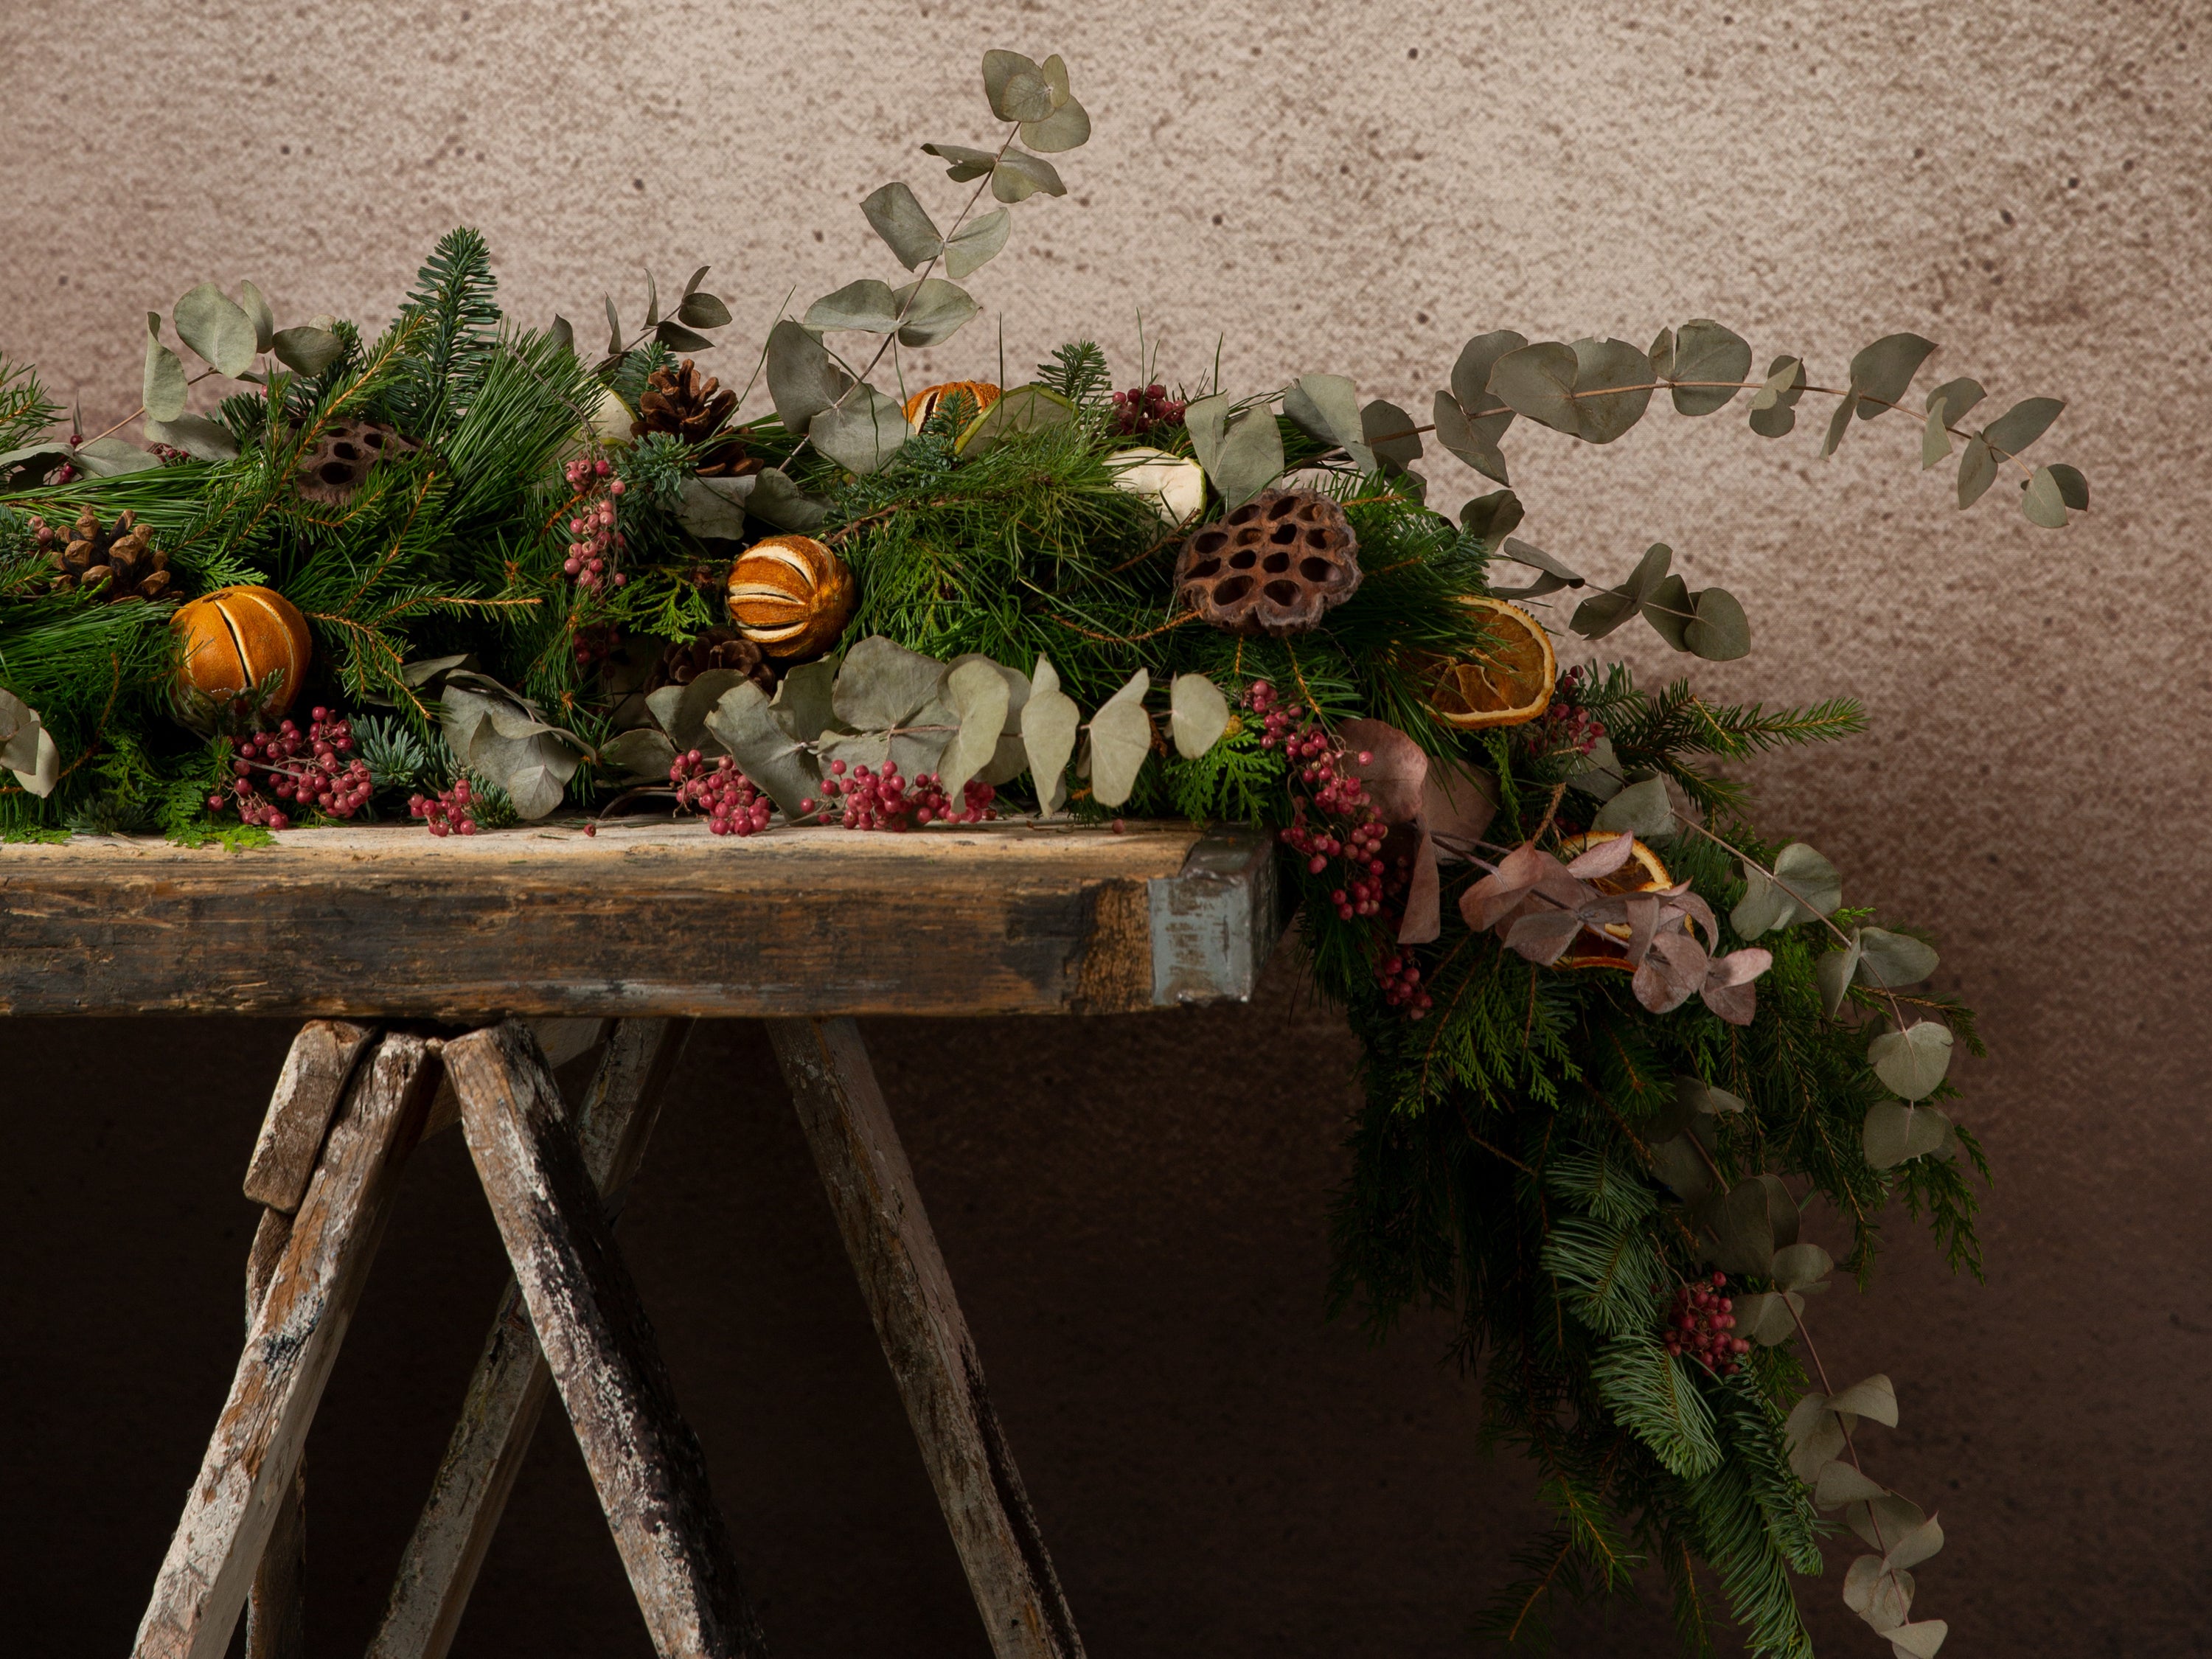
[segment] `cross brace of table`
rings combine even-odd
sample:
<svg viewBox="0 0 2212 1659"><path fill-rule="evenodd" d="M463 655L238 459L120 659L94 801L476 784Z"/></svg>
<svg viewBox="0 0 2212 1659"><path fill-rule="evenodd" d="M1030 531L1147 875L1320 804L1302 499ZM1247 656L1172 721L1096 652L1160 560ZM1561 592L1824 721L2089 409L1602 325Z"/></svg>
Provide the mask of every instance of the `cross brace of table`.
<svg viewBox="0 0 2212 1659"><path fill-rule="evenodd" d="M221 1659L244 1612L250 1659L300 1659L305 1560L304 1443L414 1146L457 1117L513 1268L432 1491L404 1555L370 1659L437 1659L447 1652L550 1390L562 1399L656 1650L667 1659L751 1659L768 1651L696 1437L680 1413L658 1344L614 1240L614 1224L692 1022L641 1018L584 1023L600 1058L583 1100L567 1106L536 1034L514 1020L447 1038L317 1020L295 1040L248 1170L246 1194L266 1206L249 1256L246 1345L137 1633L136 1659ZM981 1363L857 1030L848 1018L771 1019L769 1033L997 1659L1077 1659L1084 1650L985 1385Z"/></svg>

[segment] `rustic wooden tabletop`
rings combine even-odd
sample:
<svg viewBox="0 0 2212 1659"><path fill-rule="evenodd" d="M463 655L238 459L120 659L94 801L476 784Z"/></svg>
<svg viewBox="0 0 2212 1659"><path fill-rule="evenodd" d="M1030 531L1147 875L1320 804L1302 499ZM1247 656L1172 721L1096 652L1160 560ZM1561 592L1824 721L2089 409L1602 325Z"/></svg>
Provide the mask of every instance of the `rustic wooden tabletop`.
<svg viewBox="0 0 2212 1659"><path fill-rule="evenodd" d="M233 854L143 838L80 837L63 845L0 845L0 1014L238 1013L467 1019L506 1015L756 1017L1115 1012L1246 997L1282 926L1270 841L1259 830L1132 823L1122 831L1017 823L890 836L800 829L744 839L710 836L702 824L543 825L436 840L413 825L283 831L274 846Z"/></svg>

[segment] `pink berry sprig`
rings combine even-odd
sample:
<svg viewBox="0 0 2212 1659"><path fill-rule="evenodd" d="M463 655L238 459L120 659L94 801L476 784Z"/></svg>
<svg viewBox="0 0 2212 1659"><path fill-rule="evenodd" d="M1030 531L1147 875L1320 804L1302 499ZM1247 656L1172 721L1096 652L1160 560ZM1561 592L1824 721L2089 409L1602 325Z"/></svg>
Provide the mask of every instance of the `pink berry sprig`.
<svg viewBox="0 0 2212 1659"><path fill-rule="evenodd" d="M472 836L478 831L473 814L474 799L471 782L465 775L434 797L417 793L409 798L410 817L423 820L431 835L441 837L454 835Z"/></svg>
<svg viewBox="0 0 2212 1659"><path fill-rule="evenodd" d="M373 778L366 762L351 757L354 745L349 724L326 708L317 706L305 733L289 718L272 731L254 732L232 738L231 781L228 788L208 796L210 812L234 809L244 823L274 830L289 828L290 819L278 802L289 803L296 810L316 810L335 818L351 818L374 792Z"/></svg>
<svg viewBox="0 0 2212 1659"><path fill-rule="evenodd" d="M697 749L678 756L670 766L670 781L676 786L678 809L703 815L712 834L747 836L768 828L773 805L726 755L710 765Z"/></svg>
<svg viewBox="0 0 2212 1659"><path fill-rule="evenodd" d="M611 656L622 641L619 629L612 624L598 626L579 626L573 629L572 645L575 664L580 671L586 671Z"/></svg>
<svg viewBox="0 0 2212 1659"><path fill-rule="evenodd" d="M1340 865L1339 881L1328 896L1341 921L1368 919L1375 925L1374 975L1387 1006L1401 1009L1410 1019L1420 1020L1433 1006L1412 953L1397 949L1393 912L1401 908L1413 874L1409 855L1385 856L1389 830L1358 776L1345 769L1352 754L1338 744L1301 704L1285 704L1270 682L1256 680L1245 691L1243 706L1261 717L1261 747L1281 750L1291 763L1294 822L1278 832L1283 843L1304 858L1309 874L1321 878ZM1372 755L1360 751L1357 763L1367 764Z"/></svg>
<svg viewBox="0 0 2212 1659"><path fill-rule="evenodd" d="M612 467L607 459L580 457L566 464L565 477L575 499L571 502L567 528L571 538L562 569L585 592L597 595L607 584L617 588L626 585L627 576L616 567L628 541L618 527L617 503L627 489L623 480L611 476Z"/></svg>
<svg viewBox="0 0 2212 1659"><path fill-rule="evenodd" d="M1690 1281L1678 1289L1663 1334L1664 1346L1670 1357L1688 1357L1723 1378L1735 1374L1751 1346L1747 1340L1729 1335L1735 1324L1732 1298L1720 1294L1727 1281L1725 1273L1716 1271L1709 1278Z"/></svg>
<svg viewBox="0 0 2212 1659"><path fill-rule="evenodd" d="M938 774L923 773L910 780L902 775L896 762L887 760L875 769L836 759L830 763L830 775L823 780L820 811L848 829L899 831L937 822L973 823L996 818L994 787L971 779L963 785L962 807L956 811ZM812 802L801 802L803 811L817 811Z"/></svg>
<svg viewBox="0 0 2212 1659"><path fill-rule="evenodd" d="M1579 666L1570 667L1560 676L1555 690L1555 701L1549 706L1536 728L1536 748L1540 753L1590 753L1607 734L1607 727L1572 699L1580 692L1584 671Z"/></svg>
<svg viewBox="0 0 2212 1659"><path fill-rule="evenodd" d="M1158 425L1175 425L1184 422L1186 405L1183 401L1170 398L1164 385L1155 384L1112 394L1113 415L1121 435L1137 436Z"/></svg>

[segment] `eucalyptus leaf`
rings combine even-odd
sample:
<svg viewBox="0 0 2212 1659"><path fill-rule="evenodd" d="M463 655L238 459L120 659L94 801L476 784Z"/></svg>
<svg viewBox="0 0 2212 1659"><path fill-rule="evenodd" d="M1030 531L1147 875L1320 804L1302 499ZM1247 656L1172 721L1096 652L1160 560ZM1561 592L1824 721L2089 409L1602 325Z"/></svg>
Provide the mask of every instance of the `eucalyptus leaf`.
<svg viewBox="0 0 2212 1659"><path fill-rule="evenodd" d="M214 463L234 459L240 453L239 444L229 428L212 418L190 413L180 413L171 420L147 419L143 430L149 441L183 451L197 459Z"/></svg>
<svg viewBox="0 0 2212 1659"><path fill-rule="evenodd" d="M1021 712L1021 738L1042 811L1047 817L1056 815L1066 799L1066 770L1075 747L1081 714L1076 703L1060 690L1057 673L1048 659L1040 655L1031 678L1031 692Z"/></svg>
<svg viewBox="0 0 2212 1659"><path fill-rule="evenodd" d="M1624 787L1604 804L1592 819L1592 831L1617 835L1626 830L1644 840L1666 839L1674 832L1674 811L1662 778L1655 776Z"/></svg>
<svg viewBox="0 0 2212 1659"><path fill-rule="evenodd" d="M274 313L267 301L255 284L250 281L241 281L240 284L240 304L254 328L257 353L270 349L275 327Z"/></svg>
<svg viewBox="0 0 2212 1659"><path fill-rule="evenodd" d="M0 767L8 770L28 794L41 799L50 796L59 780L59 750L51 734L44 726L40 714L16 695L0 686Z"/></svg>
<svg viewBox="0 0 2212 1659"><path fill-rule="evenodd" d="M2057 479L2050 467L2038 467L2027 483L2022 499L2023 513L2029 521L2041 527L2063 529L2068 520L2066 504Z"/></svg>
<svg viewBox="0 0 2212 1659"><path fill-rule="evenodd" d="M610 295L605 297L605 309L610 329L610 337L607 349L610 358L618 359L623 354L623 331L618 311Z"/></svg>
<svg viewBox="0 0 2212 1659"><path fill-rule="evenodd" d="M159 458L118 437L101 436L76 447L70 457L79 471L99 477L112 477L158 467L161 464Z"/></svg>
<svg viewBox="0 0 2212 1659"><path fill-rule="evenodd" d="M1771 361L1765 380L1749 404L1748 424L1753 431L1762 437L1774 438L1785 435L1795 428L1796 406L1808 382L1802 360L1783 355Z"/></svg>
<svg viewBox="0 0 2212 1659"><path fill-rule="evenodd" d="M1033 150L1054 155L1075 149L1088 141L1091 131L1090 119L1081 103L1070 96L1043 120L1025 122L1019 128L1019 138Z"/></svg>
<svg viewBox="0 0 2212 1659"><path fill-rule="evenodd" d="M816 448L856 476L866 476L885 466L913 434L900 404L864 384L848 393L842 404L818 411L809 422L805 432Z"/></svg>
<svg viewBox="0 0 2212 1659"><path fill-rule="evenodd" d="M343 340L334 331L308 324L277 331L271 337L270 350L284 365L302 375L317 376L337 360L344 349Z"/></svg>
<svg viewBox="0 0 2212 1659"><path fill-rule="evenodd" d="M770 796L787 820L804 817L803 802L819 798L819 769L811 751L786 732L772 714L766 694L748 679L726 690L706 716L706 729L722 744L747 778Z"/></svg>
<svg viewBox="0 0 2212 1659"><path fill-rule="evenodd" d="M654 327L660 320L659 303L658 299L657 283L651 270L647 269L645 272L648 292L647 305L644 320L647 327Z"/></svg>
<svg viewBox="0 0 2212 1659"><path fill-rule="evenodd" d="M1847 390L1832 413L1820 451L1823 459L1833 454L1848 432L1856 400L1856 395Z"/></svg>
<svg viewBox="0 0 2212 1659"><path fill-rule="evenodd" d="M1727 406L1749 374L1753 359L1749 344L1733 331L1711 319L1698 319L1686 324L1672 337L1672 361L1667 370L1658 372L1673 383L1671 393L1676 411L1687 416L1705 416ZM1680 383L1711 381L1725 383L1711 386Z"/></svg>
<svg viewBox="0 0 2212 1659"><path fill-rule="evenodd" d="M1724 589L1714 587L1698 591L1692 598L1692 617L1685 630L1685 646L1689 652L1705 661L1728 661L1744 658L1752 648L1748 621L1739 601Z"/></svg>
<svg viewBox="0 0 2212 1659"><path fill-rule="evenodd" d="M744 538L746 503L756 486L754 475L735 477L685 477L675 516L683 527L702 538L736 540Z"/></svg>
<svg viewBox="0 0 2212 1659"><path fill-rule="evenodd" d="M1508 481L1506 463L1494 441L1480 430L1450 392L1439 391L1433 396L1432 421L1438 442L1449 452L1489 478L1502 483Z"/></svg>
<svg viewBox="0 0 2212 1659"><path fill-rule="evenodd" d="M1985 398L1986 393L1979 383L1970 377L1960 377L1943 383L1928 395L1925 406L1929 412L1936 412L1940 405L1947 422L1957 422Z"/></svg>
<svg viewBox="0 0 2212 1659"><path fill-rule="evenodd" d="M1516 494L1508 489L1468 500L1460 509L1459 522L1463 531L1474 538L1481 550L1487 554L1496 550L1524 517L1524 507ZM1550 569L1555 567L1548 556L1541 556L1547 562L1537 568ZM1564 579L1571 574L1561 567L1557 571Z"/></svg>
<svg viewBox="0 0 2212 1659"><path fill-rule="evenodd" d="M195 353L225 375L236 378L251 368L258 346L256 327L246 312L210 283L201 283L177 301L172 314L178 335Z"/></svg>
<svg viewBox="0 0 2212 1659"><path fill-rule="evenodd" d="M1889 1490L1870 1479L1851 1465L1838 1459L1820 1470L1813 1500L1820 1509L1833 1509L1853 1502L1868 1502L1889 1495Z"/></svg>
<svg viewBox="0 0 2212 1659"><path fill-rule="evenodd" d="M1066 195L1066 188L1054 166L1041 157L1011 148L1000 158L992 170L991 185L994 197L1002 203L1018 203L1039 191L1055 197Z"/></svg>
<svg viewBox="0 0 2212 1659"><path fill-rule="evenodd" d="M1732 1275L1764 1276L1770 1271L1777 1245L1766 1190L1763 1183L1755 1179L1741 1182L1721 1199L1708 1205L1703 1222L1713 1237L1706 1255L1715 1265Z"/></svg>
<svg viewBox="0 0 2212 1659"><path fill-rule="evenodd" d="M2067 464L2055 464L2046 469L2057 484L2063 506L2074 511L2087 511L2089 506L2089 493L2087 481L2079 469Z"/></svg>
<svg viewBox="0 0 2212 1659"><path fill-rule="evenodd" d="M1673 376L1676 346L1674 331L1670 328L1662 328L1655 337L1646 353L1652 363L1655 374L1663 380Z"/></svg>
<svg viewBox="0 0 2212 1659"><path fill-rule="evenodd" d="M781 319L770 330L765 356L765 374L773 405L786 428L803 432L813 416L833 404L854 384L853 379L834 363L818 336L794 320ZM888 285L878 284L888 296Z"/></svg>
<svg viewBox="0 0 2212 1659"><path fill-rule="evenodd" d="M1687 629L1694 618L1691 596L1685 580L1678 574L1668 574L1644 596L1639 609L1644 618L1675 651L1687 651Z"/></svg>
<svg viewBox="0 0 2212 1659"><path fill-rule="evenodd" d="M1948 1635L1948 1622L1940 1619L1908 1623L1891 1627L1881 1633L1891 1642L1895 1659L1936 1659Z"/></svg>
<svg viewBox="0 0 2212 1659"><path fill-rule="evenodd" d="M1894 1100L1878 1102L1869 1108L1862 1129L1862 1149L1870 1168L1885 1170L1942 1149L1950 1135L1949 1118L1936 1108L1913 1105Z"/></svg>
<svg viewBox="0 0 2212 1659"><path fill-rule="evenodd" d="M1688 1134L1680 1134L1651 1143L1649 1149L1654 1174L1686 1204L1698 1204L1711 1194L1713 1185L1711 1168Z"/></svg>
<svg viewBox="0 0 2212 1659"><path fill-rule="evenodd" d="M1261 404L1238 416L1226 428L1213 462L1204 468L1222 496L1225 510L1233 510L1267 489L1284 471L1285 458L1280 432L1271 408Z"/></svg>
<svg viewBox="0 0 2212 1659"><path fill-rule="evenodd" d="M1926 358L1937 349L1934 342L1906 331L1883 337L1854 356L1850 365L1850 388L1856 395L1844 398L1845 406L1855 405L1859 420L1870 420L1896 406L1901 406L1911 381Z"/></svg>
<svg viewBox="0 0 2212 1659"><path fill-rule="evenodd" d="M1573 404L1576 435L1592 444L1609 443L1621 436L1641 419L1650 403L1656 377L1650 360L1642 350L1623 340L1583 338L1572 343L1577 363Z"/></svg>
<svg viewBox="0 0 2212 1659"><path fill-rule="evenodd" d="M963 279L1001 251L1007 240L1012 216L1005 208L995 208L963 225L944 242L944 261L948 276L957 282Z"/></svg>
<svg viewBox="0 0 2212 1659"><path fill-rule="evenodd" d="M882 731L904 724L938 694L947 672L945 665L901 646L883 635L871 635L857 643L847 653L835 681L831 706L838 720L857 731Z"/></svg>
<svg viewBox="0 0 2212 1659"><path fill-rule="evenodd" d="M1775 860L1774 873L1778 883L1793 898L1792 913L1783 926L1826 916L1841 905L1841 880L1832 864L1807 843L1795 842L1784 847Z"/></svg>
<svg viewBox="0 0 2212 1659"><path fill-rule="evenodd" d="M674 316L677 322L690 328L717 328L727 325L732 320L732 315L724 301L716 295L696 292L684 295Z"/></svg>
<svg viewBox="0 0 2212 1659"><path fill-rule="evenodd" d="M753 489L745 498L746 512L778 529L805 532L818 527L827 515L827 503L806 495L780 469L769 468L752 476Z"/></svg>
<svg viewBox="0 0 2212 1659"><path fill-rule="evenodd" d="M1814 963L1814 975L1825 1012L1832 1018L1838 1014L1847 998L1849 988L1859 967L1862 953L1860 933L1854 931L1848 945L1824 953Z"/></svg>
<svg viewBox="0 0 2212 1659"><path fill-rule="evenodd" d="M1380 461L1385 471L1394 475L1403 474L1410 463L1421 458L1423 447L1416 420L1409 412L1388 400L1372 399L1360 411L1360 429L1367 447Z"/></svg>
<svg viewBox="0 0 2212 1659"><path fill-rule="evenodd" d="M2046 431L2066 406L2062 400L2048 398L2032 398L2017 404L1984 429L1981 436L2003 457L2020 454Z"/></svg>
<svg viewBox="0 0 2212 1659"><path fill-rule="evenodd" d="M951 659L947 669L956 671L971 662L986 664L1000 675L1007 687L1008 696L1006 712L1000 728L1000 736L1018 735L1020 726L1019 715L1031 690L1030 680L1022 671L995 660L981 653L969 653Z"/></svg>
<svg viewBox="0 0 2212 1659"><path fill-rule="evenodd" d="M956 144L926 143L921 149L949 162L948 177L952 182L964 182L985 176L991 172L995 158L992 152Z"/></svg>
<svg viewBox="0 0 2212 1659"><path fill-rule="evenodd" d="M971 659L951 669L945 682L945 695L957 718L957 731L946 745L938 768L940 782L955 811L961 810L964 785L991 763L1006 725L1011 687L994 665L986 659Z"/></svg>
<svg viewBox="0 0 2212 1659"><path fill-rule="evenodd" d="M678 750L664 732L642 726L619 733L599 748L597 763L618 775L665 781Z"/></svg>
<svg viewBox="0 0 2212 1659"><path fill-rule="evenodd" d="M1186 760L1196 761L1208 752L1226 730L1231 714L1225 697L1212 680L1202 674L1187 672L1175 677L1170 691L1170 732L1177 751Z"/></svg>
<svg viewBox="0 0 2212 1659"><path fill-rule="evenodd" d="M1586 757L1584 769L1570 775L1566 781L1569 787L1603 801L1611 799L1625 787L1621 774L1621 764L1609 736L1601 737Z"/></svg>
<svg viewBox="0 0 2212 1659"><path fill-rule="evenodd" d="M1932 468L1952 453L1946 407L1939 397L1932 404L1925 417L1922 449L1922 465L1923 471Z"/></svg>
<svg viewBox="0 0 2212 1659"><path fill-rule="evenodd" d="M1668 577L1672 550L1662 543L1650 545L1626 583L1585 599L1575 611L1569 625L1574 632L1593 641L1605 636L1639 611Z"/></svg>
<svg viewBox="0 0 2212 1659"><path fill-rule="evenodd" d="M1324 444L1343 448L1363 472L1374 471L1374 452L1365 444L1354 382L1345 376L1318 374L1305 375L1287 389L1283 398L1283 414L1304 432Z"/></svg>
<svg viewBox="0 0 2212 1659"><path fill-rule="evenodd" d="M1210 477L1217 465L1232 401L1226 393L1216 393L1188 402L1185 413L1185 426L1195 457Z"/></svg>
<svg viewBox="0 0 2212 1659"><path fill-rule="evenodd" d="M1540 597L1563 588L1585 586L1585 579L1543 550L1518 538L1507 536L1497 550L1504 558L1538 572L1534 580L1516 589L1492 586L1488 589L1492 597L1510 599Z"/></svg>
<svg viewBox="0 0 2212 1659"><path fill-rule="evenodd" d="M143 380L142 402L149 417L161 422L176 418L185 411L187 396L187 379L179 356L160 341L161 315L156 312L147 313L148 338Z"/></svg>
<svg viewBox="0 0 2212 1659"><path fill-rule="evenodd" d="M1939 964L1938 952L1921 940L1878 927L1862 927L1856 934L1863 954L1856 975L1863 982L1878 988L1894 988L1925 981Z"/></svg>
<svg viewBox="0 0 2212 1659"><path fill-rule="evenodd" d="M902 319L896 333L900 343L911 347L925 347L943 342L978 313L980 307L975 300L954 283L935 276L898 289L892 295Z"/></svg>
<svg viewBox="0 0 2212 1659"><path fill-rule="evenodd" d="M1575 348L1559 342L1541 342L1509 351L1496 362L1488 378L1488 391L1515 411L1561 432L1579 436L1573 395L1578 367Z"/></svg>
<svg viewBox="0 0 2212 1659"><path fill-rule="evenodd" d="M1738 1333L1763 1346L1775 1346L1796 1334L1796 1325L1790 1293L1776 1291L1755 1293L1735 1297L1733 1311Z"/></svg>
<svg viewBox="0 0 2212 1659"><path fill-rule="evenodd" d="M1150 671L1140 667L1093 715L1090 723L1092 797L1103 807L1120 807L1127 799L1152 743L1153 726L1142 702L1150 686Z"/></svg>
<svg viewBox="0 0 2212 1659"><path fill-rule="evenodd" d="M660 687L647 695L646 704L655 720L679 752L697 749L710 758L722 753L720 744L705 726L706 718L725 694L748 678L740 670L713 668L700 672L689 683Z"/></svg>
<svg viewBox="0 0 2212 1659"><path fill-rule="evenodd" d="M934 223L908 185L896 181L883 185L866 198L860 204L865 217L898 260L908 270L915 270L941 253L945 245Z"/></svg>
<svg viewBox="0 0 2212 1659"><path fill-rule="evenodd" d="M1972 506L1995 482L1999 470L1995 453L1984 437L1978 434L1967 441L1962 453L1957 480L1958 503L1961 510Z"/></svg>
<svg viewBox="0 0 2212 1659"><path fill-rule="evenodd" d="M561 314L556 313L546 331L546 338L556 350L574 351L574 332L573 325Z"/></svg>
<svg viewBox="0 0 2212 1659"><path fill-rule="evenodd" d="M1953 1033L1940 1022L1926 1021L1875 1037L1869 1046L1869 1060L1880 1079L1906 1102L1921 1100L1940 1085L1947 1073L1953 1048Z"/></svg>
<svg viewBox="0 0 2212 1659"><path fill-rule="evenodd" d="M33 480L40 477L73 459L74 452L69 444L57 441L49 441L21 447L0 454L0 477L20 470Z"/></svg>
<svg viewBox="0 0 2212 1659"><path fill-rule="evenodd" d="M878 334L891 334L900 327L899 304L889 285L877 279L859 279L813 302L804 315L804 326L809 330L845 329Z"/></svg>
<svg viewBox="0 0 2212 1659"><path fill-rule="evenodd" d="M1830 1254L1818 1244L1799 1242L1776 1251L1771 1275L1781 1289L1800 1291L1818 1285L1835 1266Z"/></svg>
<svg viewBox="0 0 2212 1659"><path fill-rule="evenodd" d="M1037 64L1021 53L994 49L983 53L982 70L986 94L993 112L1001 122L1040 121L1051 114L1054 106L1052 88Z"/></svg>
<svg viewBox="0 0 2212 1659"><path fill-rule="evenodd" d="M826 657L785 671L769 705L774 716L788 736L801 743L815 743L830 726L834 719L834 683L839 663Z"/></svg>
<svg viewBox="0 0 2212 1659"><path fill-rule="evenodd" d="M1875 1374L1829 1398L1826 1402L1827 1410L1867 1419L1893 1429L1899 1422L1893 1386L1886 1374Z"/></svg>

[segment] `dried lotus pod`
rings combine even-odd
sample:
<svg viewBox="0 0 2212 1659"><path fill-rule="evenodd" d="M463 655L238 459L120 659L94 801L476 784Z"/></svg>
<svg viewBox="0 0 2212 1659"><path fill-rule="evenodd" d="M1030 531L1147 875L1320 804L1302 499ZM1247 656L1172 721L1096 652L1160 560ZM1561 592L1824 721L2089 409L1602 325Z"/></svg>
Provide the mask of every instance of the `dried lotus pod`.
<svg viewBox="0 0 2212 1659"><path fill-rule="evenodd" d="M1328 611L1354 594L1361 580L1357 538L1341 507L1331 498L1310 491L1270 489L1192 535L1178 556L1175 574L1179 597L1211 624L1231 633L1279 637L1313 629Z"/></svg>
<svg viewBox="0 0 2212 1659"><path fill-rule="evenodd" d="M805 659L821 655L836 642L854 611L858 599L850 569L834 550L818 540L798 533L769 537L745 549L732 565L726 585L727 611L741 635L775 659Z"/></svg>
<svg viewBox="0 0 2212 1659"><path fill-rule="evenodd" d="M296 475L298 492L303 498L335 505L349 502L374 462L386 458L410 453L420 447L389 427L373 421L341 418L325 423L314 444L303 457Z"/></svg>

